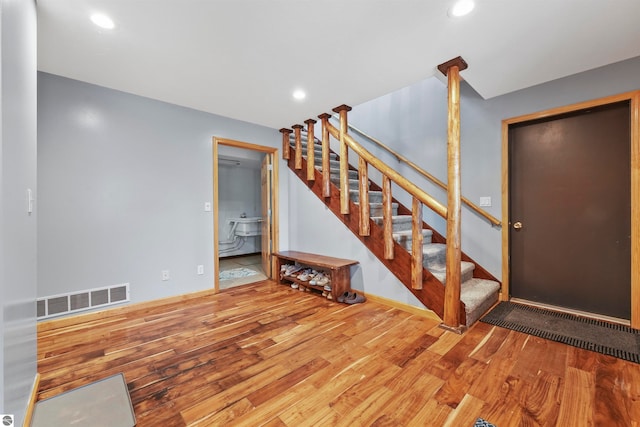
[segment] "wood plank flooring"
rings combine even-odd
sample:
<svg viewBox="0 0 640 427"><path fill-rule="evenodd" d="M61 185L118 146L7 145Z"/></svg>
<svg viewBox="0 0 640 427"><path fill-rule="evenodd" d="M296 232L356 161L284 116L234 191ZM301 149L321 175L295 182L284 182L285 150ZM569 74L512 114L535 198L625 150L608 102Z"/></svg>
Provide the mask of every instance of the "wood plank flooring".
<svg viewBox="0 0 640 427"><path fill-rule="evenodd" d="M139 426L462 426L471 426L479 416L498 426L640 426L640 365L477 322L464 336L441 330L435 321L371 302L350 307L267 281L225 290L218 294L158 307L144 308L82 324L42 329L38 338L39 400L122 371L126 377Z"/></svg>

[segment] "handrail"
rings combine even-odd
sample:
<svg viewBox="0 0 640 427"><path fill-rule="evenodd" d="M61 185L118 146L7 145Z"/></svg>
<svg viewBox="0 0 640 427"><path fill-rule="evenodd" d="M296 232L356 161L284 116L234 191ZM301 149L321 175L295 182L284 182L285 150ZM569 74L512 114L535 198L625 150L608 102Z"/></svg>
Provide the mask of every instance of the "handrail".
<svg viewBox="0 0 640 427"><path fill-rule="evenodd" d="M447 185L436 177L423 169L407 158L386 145L377 139L354 126L348 123L349 128L372 142L392 155L400 161L406 164L414 170L444 190L447 191ZM462 196L460 200L472 210L489 221L492 225L500 227L502 222L484 210L482 209L467 198ZM331 118L338 119L335 114Z"/></svg>
<svg viewBox="0 0 640 427"><path fill-rule="evenodd" d="M405 178L398 172L386 165L363 147L348 134L345 134L345 143L361 158L388 177L403 189L411 194L443 218L447 219L447 207L442 204L423 190ZM337 139L340 139L340 130L327 121L327 128L332 136Z"/></svg>

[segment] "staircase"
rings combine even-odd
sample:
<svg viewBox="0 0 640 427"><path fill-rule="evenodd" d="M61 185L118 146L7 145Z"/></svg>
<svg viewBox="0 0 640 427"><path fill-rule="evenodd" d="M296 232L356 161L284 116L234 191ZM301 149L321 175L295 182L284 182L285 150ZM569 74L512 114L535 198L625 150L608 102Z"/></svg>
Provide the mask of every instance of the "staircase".
<svg viewBox="0 0 640 427"><path fill-rule="evenodd" d="M329 149L330 197L325 197L322 186L322 146L320 141L314 138L309 144L309 136L300 126L295 133L300 135L299 145L296 144L296 136L289 130L283 128L283 144L287 137L288 148L293 154L288 157L288 166L336 215L423 304L442 318L444 311L444 295L446 283L446 254L445 238L423 222L420 226L422 238L422 289L416 289L411 275L411 262L413 254L413 217L410 210L395 199L391 200L391 233L394 242L392 259L387 258L382 241L384 233L384 196L379 185L368 179L369 235L361 235L361 228L358 220L362 207L360 203L360 179L358 170L350 164L348 172L349 214L340 213L340 156ZM470 326L498 301L500 285L495 278L462 252L460 283L460 325ZM312 172L307 163L311 156L314 162ZM296 145L301 152L297 154Z"/></svg>

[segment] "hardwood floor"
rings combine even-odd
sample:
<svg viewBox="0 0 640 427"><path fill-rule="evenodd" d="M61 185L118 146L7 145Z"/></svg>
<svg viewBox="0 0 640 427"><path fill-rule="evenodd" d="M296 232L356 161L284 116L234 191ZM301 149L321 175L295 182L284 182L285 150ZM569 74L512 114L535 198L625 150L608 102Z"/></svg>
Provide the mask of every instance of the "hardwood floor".
<svg viewBox="0 0 640 427"><path fill-rule="evenodd" d="M372 302L348 306L266 281L225 290L218 294L153 308L145 308L77 325L64 321L60 328L43 327L37 340L40 378L39 400L119 372L126 377L139 426L211 426L222 425L255 426L471 426L479 416L498 426L640 426L640 365L477 322L464 336L441 330L435 321Z"/></svg>

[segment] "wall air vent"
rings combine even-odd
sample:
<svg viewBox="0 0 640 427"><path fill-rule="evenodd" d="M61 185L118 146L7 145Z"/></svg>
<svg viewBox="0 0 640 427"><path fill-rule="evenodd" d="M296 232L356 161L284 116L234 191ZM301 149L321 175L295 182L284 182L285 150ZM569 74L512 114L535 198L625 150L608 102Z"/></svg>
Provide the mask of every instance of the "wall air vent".
<svg viewBox="0 0 640 427"><path fill-rule="evenodd" d="M118 304L130 301L129 283L125 283L106 287L49 296L37 300L37 317L39 320L86 310Z"/></svg>

